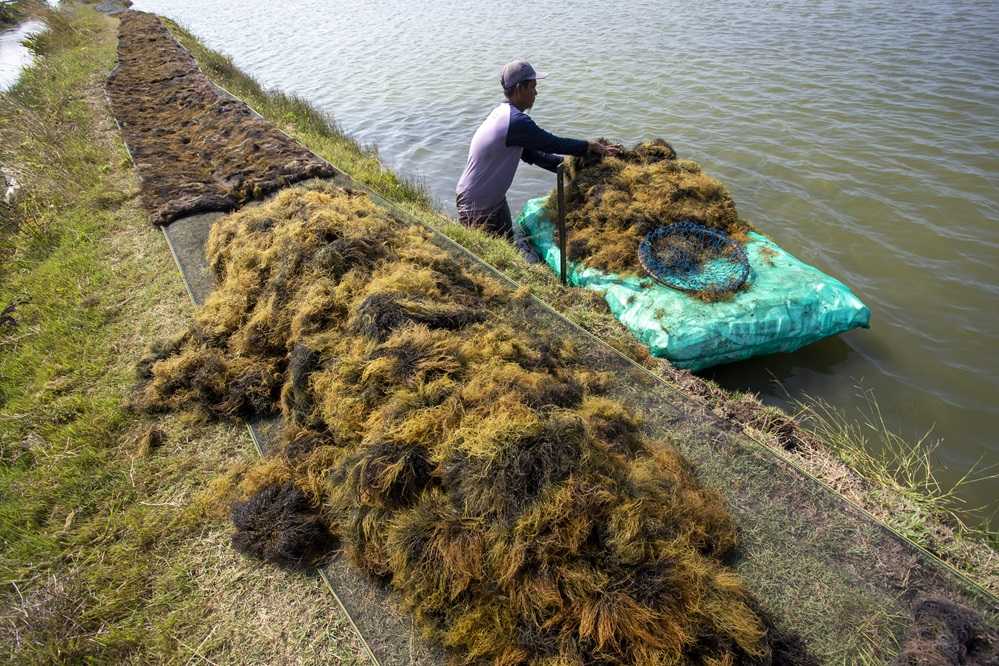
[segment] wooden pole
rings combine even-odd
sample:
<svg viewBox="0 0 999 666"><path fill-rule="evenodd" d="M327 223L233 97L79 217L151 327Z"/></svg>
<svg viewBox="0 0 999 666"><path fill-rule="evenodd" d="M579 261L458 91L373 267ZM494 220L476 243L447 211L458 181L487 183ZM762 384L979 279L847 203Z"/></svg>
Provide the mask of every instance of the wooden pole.
<svg viewBox="0 0 999 666"><path fill-rule="evenodd" d="M567 285L567 231L565 221L564 164L560 164L557 168L557 208L559 244L560 254L560 269L559 274L562 285Z"/></svg>

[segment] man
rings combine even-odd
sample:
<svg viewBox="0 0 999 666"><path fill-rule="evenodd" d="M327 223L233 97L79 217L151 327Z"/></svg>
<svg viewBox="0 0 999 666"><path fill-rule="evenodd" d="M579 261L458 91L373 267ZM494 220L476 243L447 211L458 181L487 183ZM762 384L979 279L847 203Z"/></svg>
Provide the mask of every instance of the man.
<svg viewBox="0 0 999 666"><path fill-rule="evenodd" d="M480 228L513 241L512 221L506 195L521 160L555 172L564 155L581 156L589 152L602 155L617 151L597 142L557 137L539 128L525 112L533 106L537 93L536 81L547 76L536 72L528 62L516 61L504 66L501 71L501 82L506 100L494 109L473 135L467 165L456 187L459 223ZM538 260L527 251L526 243L519 241L518 245L529 259Z"/></svg>

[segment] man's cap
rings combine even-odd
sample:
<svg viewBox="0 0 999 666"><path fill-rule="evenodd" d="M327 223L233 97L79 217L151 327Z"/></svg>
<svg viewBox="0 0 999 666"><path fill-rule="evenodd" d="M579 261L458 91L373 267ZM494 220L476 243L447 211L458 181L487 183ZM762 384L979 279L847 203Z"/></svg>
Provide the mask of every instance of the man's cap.
<svg viewBox="0 0 999 666"><path fill-rule="evenodd" d="M518 84L526 81L545 78L547 74L537 72L530 64L525 61L516 61L506 64L501 71L501 84L505 90L512 88Z"/></svg>

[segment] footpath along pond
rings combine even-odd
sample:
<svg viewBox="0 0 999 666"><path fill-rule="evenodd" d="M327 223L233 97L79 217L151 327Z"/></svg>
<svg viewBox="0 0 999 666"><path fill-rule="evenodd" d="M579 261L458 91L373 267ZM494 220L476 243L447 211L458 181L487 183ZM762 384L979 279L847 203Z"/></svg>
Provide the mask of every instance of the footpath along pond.
<svg viewBox="0 0 999 666"><path fill-rule="evenodd" d="M872 309L872 327L818 343L794 354L771 356L720 368L709 374L726 387L755 390L775 404L812 394L850 412L864 405L855 388L858 383L876 394L888 425L913 440L930 428L945 441L935 456L942 482L955 481L980 459L985 466L998 462L999 320L995 266L999 264L999 102L999 16L989 4L933 2L904 8L888 2L752 7L728 1L708 7L636 2L620 7L589 1L578 7L544 0L513 16L498 7L474 3L425 6L418 12L400 2L373 4L345 0L334 10L315 0L299 3L293 13L275 4L140 0L135 7L174 17L265 85L300 95L335 116L343 129L363 142L376 144L386 166L424 182L447 211L453 211L453 186L463 166L471 133L498 98L497 67L515 57L525 57L552 75L542 83L534 118L544 127L562 135L590 138L604 136L628 143L660 135L730 188L740 212L792 253L850 285ZM553 181L547 172L524 166L511 192L511 208L548 190ZM963 493L971 505L995 505L999 480L968 486Z"/></svg>

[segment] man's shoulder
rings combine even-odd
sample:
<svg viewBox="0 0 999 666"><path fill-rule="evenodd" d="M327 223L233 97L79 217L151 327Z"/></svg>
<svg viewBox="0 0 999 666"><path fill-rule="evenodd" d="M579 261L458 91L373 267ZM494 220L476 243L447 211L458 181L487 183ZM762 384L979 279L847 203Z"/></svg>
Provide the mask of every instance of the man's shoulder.
<svg viewBox="0 0 999 666"><path fill-rule="evenodd" d="M481 128L497 125L508 119L511 107L513 106L505 103L500 103L490 111L488 115L484 119L481 124Z"/></svg>
<svg viewBox="0 0 999 666"><path fill-rule="evenodd" d="M510 113L508 127L510 131L519 135L528 134L532 135L537 132L539 128L530 116L525 112L510 104Z"/></svg>
<svg viewBox="0 0 999 666"><path fill-rule="evenodd" d="M507 104L510 110L510 115L511 121L517 120L520 121L526 120L529 121L531 120L530 116L525 112L519 109L511 104Z"/></svg>
<svg viewBox="0 0 999 666"><path fill-rule="evenodd" d="M512 113L516 111L515 107L507 102L503 101L496 105L490 112L490 116L503 113Z"/></svg>

